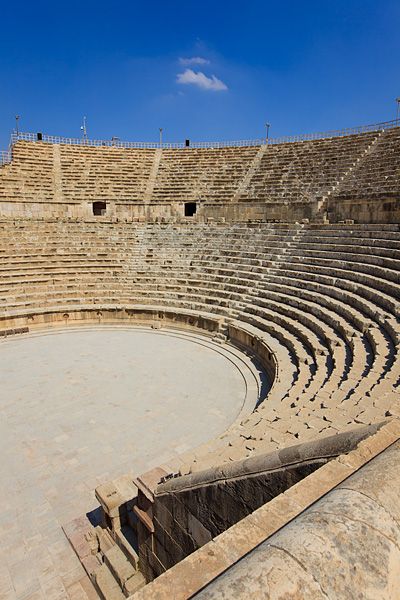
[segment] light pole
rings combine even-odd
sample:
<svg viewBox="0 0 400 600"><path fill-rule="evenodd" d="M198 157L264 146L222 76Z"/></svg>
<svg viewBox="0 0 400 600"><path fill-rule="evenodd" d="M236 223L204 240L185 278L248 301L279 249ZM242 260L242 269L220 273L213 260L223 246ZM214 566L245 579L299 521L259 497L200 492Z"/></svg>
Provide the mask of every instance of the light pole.
<svg viewBox="0 0 400 600"><path fill-rule="evenodd" d="M397 105L396 120L397 121L399 120L400 112L400 97L397 97L396 100Z"/></svg>
<svg viewBox="0 0 400 600"><path fill-rule="evenodd" d="M266 129L266 144L268 144L269 134L270 123L266 123L265 125Z"/></svg>
<svg viewBox="0 0 400 600"><path fill-rule="evenodd" d="M81 126L81 130L83 134L84 141L86 142L87 140L87 135L86 120L86 116L84 116L83 119L83 125Z"/></svg>
<svg viewBox="0 0 400 600"><path fill-rule="evenodd" d="M16 126L16 134L18 137L19 133L19 129L18 122L20 118L20 116L18 115L15 116Z"/></svg>
<svg viewBox="0 0 400 600"><path fill-rule="evenodd" d="M159 128L159 145L161 149L162 146L162 140L163 128Z"/></svg>

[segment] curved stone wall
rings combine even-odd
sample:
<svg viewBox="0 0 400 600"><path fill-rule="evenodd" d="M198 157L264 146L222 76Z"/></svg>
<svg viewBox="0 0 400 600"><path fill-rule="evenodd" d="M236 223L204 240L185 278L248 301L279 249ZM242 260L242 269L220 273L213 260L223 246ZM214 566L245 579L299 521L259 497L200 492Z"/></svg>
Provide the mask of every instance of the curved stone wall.
<svg viewBox="0 0 400 600"><path fill-rule="evenodd" d="M284 480L279 471L283 463L293 460L300 469L303 458L319 448L324 456L330 455L331 460L287 489L219 535L208 542L201 527L194 528L193 516L186 526L199 539L201 547L160 575L152 582L135 593L131 598L145 600L154 598L184 600L188 598L264 598L271 600L314 598L383 598L393 600L398 599L399 549L399 479L398 475L400 423L397 418L377 426L377 432L361 430L340 437L347 447L341 447L338 436L313 444L286 449L282 453L260 456L256 462L261 470L265 464L269 487L274 478L281 486ZM171 489L172 493L167 510L158 510L157 494L151 507L155 526L168 523L168 514L171 510L176 519L172 524L173 531L180 524L185 527L185 513L177 500L180 488L201 492L201 485L212 484L220 478L223 490L223 479L248 467L253 477L255 464L253 460L162 483L152 491ZM156 553L167 540L156 530L154 544ZM239 477L235 484L244 488L253 483ZM220 513L224 506L210 503L210 512L214 508ZM335 447L344 453L336 458L332 457ZM242 494L237 494L237 502L242 510ZM353 438L357 445L352 450L348 443ZM193 510L201 512L201 507L196 504ZM150 568L152 555L147 552ZM198 518L208 517L206 512Z"/></svg>
<svg viewBox="0 0 400 600"><path fill-rule="evenodd" d="M400 190L399 169L400 127L344 136L279 144L252 146L165 149L127 148L19 140L12 146L12 163L0 166L0 216L44 218L55 217L89 218L96 214L98 219L111 218L134 220L164 219L185 220L185 203L195 203L195 214L187 218L202 221L210 219L241 221L256 219L291 222L304 219L337 221L348 219L366 223L391 223L400 220ZM95 211L95 203L101 203L101 211Z"/></svg>
<svg viewBox="0 0 400 600"><path fill-rule="evenodd" d="M118 320L151 324L156 327L197 327L224 341L228 340L256 355L273 379L272 389L254 413L229 429L225 435L183 456L178 468L187 472L340 432L359 424L370 424L396 413L399 394L399 333L398 312L399 300L400 232L398 226L274 226L266 224L169 226L120 223L87 223L24 221L3 222L0 235L2 262L1 296L4 309L0 318L3 334L26 327L55 323L64 325L78 322Z"/></svg>
<svg viewBox="0 0 400 600"><path fill-rule="evenodd" d="M198 447L167 460L157 472L183 476L248 458L251 465L261 455L349 431L358 426L369 426L400 415L400 332L399 315L400 223L400 132L399 128L337 138L263 146L169 150L71 146L41 142L16 142L12 162L0 167L0 337L16 336L49 328L114 324L149 326L155 329L202 333L229 354L235 346L268 373L272 386L261 388L260 401L251 414L247 407L226 431ZM215 597L242 586L259 596L267 578L272 597L306 595L312 597L349 595L347 586L366 589L372 598L395 598L397 589L398 485L395 469L398 461L398 425L391 423L382 427L379 452L394 444L357 475L353 472L379 453L366 445L358 454L327 463L253 514L216 538L217 555L204 548L202 578L200 597ZM345 577L331 577L331 561ZM189 573L200 569L188 556ZM166 597L171 597L171 580L167 578ZM190 215L185 218L185 204L190 201ZM187 571L183 564L183 599ZM105 486L113 495L116 486ZM374 548L371 559L365 548ZM340 488L331 488L349 478ZM309 557L310 544L316 551Z"/></svg>

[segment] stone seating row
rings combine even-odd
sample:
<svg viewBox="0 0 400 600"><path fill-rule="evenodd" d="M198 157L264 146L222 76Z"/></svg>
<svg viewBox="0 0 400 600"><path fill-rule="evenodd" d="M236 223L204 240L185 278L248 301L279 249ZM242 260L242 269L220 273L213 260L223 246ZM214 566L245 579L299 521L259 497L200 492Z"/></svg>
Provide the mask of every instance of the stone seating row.
<svg viewBox="0 0 400 600"><path fill-rule="evenodd" d="M196 200L200 197L224 199L232 199L240 182L246 174L259 150L259 147L244 147L236 149L232 148L210 149L190 149L177 152L172 150L163 150L153 192L153 198L160 201L182 199L187 201Z"/></svg>
<svg viewBox="0 0 400 600"><path fill-rule="evenodd" d="M367 285L360 289L363 289L367 290L370 295L370 289ZM379 295L379 296L381 300L384 296L381 291ZM396 308L396 304L395 303L394 306L392 305L391 309ZM336 285L341 282L335 281L335 285ZM104 263L106 263L108 259L104 259ZM382 281L381 284L377 288L382 287ZM390 308L388 305L386 305L385 308ZM306 271L304 272L306 273L308 272ZM304 269L302 270L304 271ZM307 276L308 278L308 275ZM390 298L389 299L390 301Z"/></svg>
<svg viewBox="0 0 400 600"><path fill-rule="evenodd" d="M246 280L243 280L236 278L236 282L230 283L222 283L227 291L234 286L236 286L236 290L243 294L247 289L242 285L240 283L247 285L254 283L251 279L248 279L246 284ZM63 277L67 272L63 266L58 264L59 268L55 272L53 267L50 267L50 273L53 279L57 277ZM107 261L104 261L104 266L98 265L98 268L87 269L87 265L81 265L83 274L89 273L94 270L94 272L98 272L102 273L108 265L107 266ZM142 283L146 285L151 285L151 281L155 278L156 273L155 271L149 280L145 280L142 275L136 275L134 279L130 281L135 284L142 279ZM375 305L369 306L370 315L375 315L379 313L379 308ZM277 279L277 286L282 285L282 279L278 274ZM198 283L198 281L189 280L188 283L192 286L196 286ZM347 316L355 311L351 308L346 308L347 312ZM110 267L118 269L122 265L115 265L113 262ZM70 265L73 273L76 268L76 264L73 263ZM181 284L184 279L185 273L181 273L180 282ZM384 312L381 315L383 322L387 322ZM220 285L223 281L222 277L219 277L218 285ZM323 298L328 295L328 287L325 290L325 296L320 296ZM362 325L364 317L359 317L359 322ZM7 279L3 278L3 284L8 283ZM171 286L171 276L169 273L168 276ZM360 302L358 297L355 297L356 301ZM27 269L23 270L22 275L26 272ZM367 305L364 302L364 310ZM337 291L335 287L334 290L337 294ZM15 272L12 276L16 276ZM213 278L209 276L209 280ZM21 273L19 273L20 278L21 277ZM298 294L298 288L297 291Z"/></svg>
<svg viewBox="0 0 400 600"><path fill-rule="evenodd" d="M363 154L369 146L376 139L377 133L372 133L359 136L349 136L343 139L337 138L313 141L296 144L279 145L269 147L263 156L259 168L254 174L246 191L241 196L241 200L257 199L267 201L274 199L286 198L291 201L301 194L310 199L321 197L338 182Z"/></svg>
<svg viewBox="0 0 400 600"><path fill-rule="evenodd" d="M309 277L313 279L320 274L320 281L334 287L344 288L350 291L356 291L380 305L386 310L391 310L396 314L398 310L398 303L396 298L398 294L398 288L394 285L394 281L367 275L346 269L333 269L326 266L320 267L316 261L309 267L296 261L294 266L291 262L285 262L276 257L275 261L271 260L264 267L256 266L249 267L233 261L218 264L215 260L195 262L191 259L191 270L210 269L215 272L219 271L221 276L233 276L235 271L241 277L253 278L258 277L262 280L268 279L272 274L277 277L282 276L291 276L305 279ZM142 266L142 271L151 271L156 265L154 261L147 260L145 267ZM395 280L396 273L390 275ZM387 271L383 274L387 275Z"/></svg>
<svg viewBox="0 0 400 600"><path fill-rule="evenodd" d="M145 293L149 294L150 293L149 286L146 286L145 291ZM229 299L232 300L232 294L229 294ZM34 289L32 289L30 290L31 294L34 293ZM210 295L210 290L207 290L208 295ZM318 340L313 344L316 345L318 344ZM165 293L168 294L168 290L167 289ZM52 297L52 293L50 293L49 296ZM188 295L189 294L186 294L186 298ZM76 287L79 289L79 286ZM320 351L321 353L324 351ZM309 335L308 337L310 337ZM172 286L171 287L172 289ZM239 297L240 299L240 296ZM219 299L220 301L220 298Z"/></svg>
<svg viewBox="0 0 400 600"><path fill-rule="evenodd" d="M280 351L290 369L289 385L284 389L284 376L279 381L282 396L277 393L258 407L253 420L241 425L216 442L218 460L278 447L292 439L306 439L344 428L348 425L384 417L398 391L399 379L398 357L399 329L396 319L397 299L396 279L397 259L385 256L385 267L360 260L349 262L342 257L337 261L333 247L331 260L335 268L327 266L329 248L306 254L311 242L303 242L303 235L312 240L314 232L306 227L288 229L285 250L279 253L277 247L259 244L262 237L262 227L222 227L214 238L210 236L201 242L205 228L185 228L177 234L164 227L134 227L122 224L109 226L110 236L115 234L121 245L116 247L112 260L96 249L96 240L92 228L91 241L73 258L74 245L86 228L81 224L75 227L75 240L70 247L69 237L59 237L58 246L51 238L68 225L45 226L50 240L45 253L29 266L35 248L40 249L40 226L36 226L36 240L25 255L23 248L29 237L29 223L25 227L27 235L18 250L19 239L12 238L12 224L4 225L0 246L6 253L7 227L18 258L5 259L0 290L1 304L9 314L30 311L44 306L73 307L83 302L93 305L123 303L160 304L178 309L212 312L268 337ZM190 463L195 470L201 465L202 455L200 449ZM352 255L343 236L340 253L347 257ZM395 242L396 230L388 229L390 243ZM386 249L384 228L380 234L382 250ZM202 458L210 460L210 446ZM363 238L363 228L358 228L358 238ZM366 238L374 232L365 228ZM229 247L231 237L233 241L230 256Z"/></svg>
<svg viewBox="0 0 400 600"><path fill-rule="evenodd" d="M399 128L386 131L379 139L373 151L360 163L355 171L340 186L335 195L340 200L358 197L367 196L379 197L388 195L391 191L395 192L398 188L398 173L400 166L400 161L398 149L400 141L400 135Z"/></svg>
<svg viewBox="0 0 400 600"><path fill-rule="evenodd" d="M315 240L319 242L322 238L325 243L335 243L339 240L347 245L356 245L360 242L375 244L381 239L387 244L392 240L397 248L399 243L398 236L399 226L395 225L389 226L382 225L368 226L342 226L343 231L339 234L337 227L333 224L316 228L315 224L310 226L279 224L272 225L267 223L259 224L250 223L245 225L239 224L231 224L229 240L245 238L248 242L250 231L255 240L259 241L266 239L284 240L288 237L296 241L302 239L308 242ZM153 235L158 241L163 234L169 239L184 237L190 231L192 240L204 236L211 239L224 235L224 227L220 225L216 226L199 224L192 226L186 224L181 226L170 226L166 225L154 226L150 225L141 229L141 235L150 239ZM134 230L135 224L130 224ZM113 229L117 230L115 224Z"/></svg>
<svg viewBox="0 0 400 600"><path fill-rule="evenodd" d="M390 282L396 282L399 259L363 254L338 253L332 252L299 248L292 244L290 250L290 261L294 264L300 262L308 264L318 265L323 269L325 265L331 264L341 276L346 272L354 272L359 275L359 279L369 277L369 283L373 288L373 282L376 278L380 287L385 279L390 289ZM113 242L108 245L78 244L75 248L71 240L71 249L65 253L53 244L42 243L40 249L34 244L20 246L18 242L5 248L0 246L0 253L5 260L12 261L24 260L25 257L34 261L33 256L37 256L36 260L47 260L49 253L59 257L60 261L67 260L69 256L83 256L89 254L94 257L116 256L120 250L127 246ZM231 264L246 265L248 269L260 272L282 256L282 249L274 247L262 247L258 253L248 248L245 252L240 250L230 250L227 245L219 250L209 250L205 256L204 251L194 250L190 253L186 246L180 254L181 260L202 261L204 256L221 264L227 261ZM178 255L174 249L169 250L164 246L160 249L156 249L157 259L168 260L168 254ZM138 252L131 246L131 252L132 260L137 259L143 262L143 249ZM149 265L154 256L154 250L147 248L145 260ZM391 286L390 292L396 296L396 286ZM264 260L264 253L268 256ZM26 252L21 252L22 247Z"/></svg>
<svg viewBox="0 0 400 600"><path fill-rule="evenodd" d="M150 149L123 149L104 147L97 147L83 148L79 146L71 147L60 144L60 167L61 193L67 199L72 199L80 201L110 199L125 199L129 200L142 199L146 189L147 182L150 176L155 151Z"/></svg>
<svg viewBox="0 0 400 600"><path fill-rule="evenodd" d="M391 197L398 193L398 177L397 170L400 140L399 128L382 132L374 132L344 137L265 146L164 150L57 145L41 142L19 141L13 146L13 161L0 169L0 201L68 202L75 203L102 200L131 203L142 202L146 199L155 203L204 200L212 202L238 201L243 202L258 201L277 204L314 202L330 193L333 199L359 198L364 196Z"/></svg>
<svg viewBox="0 0 400 600"><path fill-rule="evenodd" d="M212 237L225 235L226 225L222 224L207 224L186 222L178 224L171 223L149 224L123 223L123 229L118 222L85 221L69 219L45 219L31 220L15 218L0 221L0 231L8 232L11 220L15 231L31 234L38 230L43 234L54 234L57 229L68 226L68 230L72 235L76 233L85 234L106 232L109 237L111 232L116 234L144 236L160 238L163 234L168 235L185 236L190 232L190 238L205 236ZM280 223L275 224L255 222L234 223L229 226L230 239L237 237L249 237L250 232L255 236L281 236L288 235L293 236L300 235L304 240L309 240L315 237L332 238L338 238L346 241L346 244L357 243L357 239L361 240L381 238L386 244L391 239L398 242L398 234L400 226L396 224L378 224L346 225L333 223L326 225L319 225L313 224L307 225Z"/></svg>
<svg viewBox="0 0 400 600"><path fill-rule="evenodd" d="M14 145L13 152L13 160L11 164L7 164L3 166L0 172L0 199L16 199L34 200L37 198L52 200L54 194L53 179L53 158L52 149L50 145L35 146L33 153L32 150L32 145L26 146L25 142Z"/></svg>

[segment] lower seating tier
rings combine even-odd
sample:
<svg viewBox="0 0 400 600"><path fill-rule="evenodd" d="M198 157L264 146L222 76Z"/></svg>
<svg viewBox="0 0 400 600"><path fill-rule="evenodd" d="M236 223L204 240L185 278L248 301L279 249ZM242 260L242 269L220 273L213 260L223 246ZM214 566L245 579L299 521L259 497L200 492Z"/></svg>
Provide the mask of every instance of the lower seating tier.
<svg viewBox="0 0 400 600"><path fill-rule="evenodd" d="M239 336L264 344L276 359L275 380L270 392L247 419L233 425L225 435L185 457L192 470L265 451L345 430L358 423L369 424L391 415L400 393L399 345L400 341L399 307L400 231L399 226L324 226L255 224L170 226L157 224L61 222L20 220L0 222L0 319L5 323L27 321L42 311L66 314L77 313L84 307L101 315L104 307L154 306L177 313L211 314L217 319L222 333L233 341Z"/></svg>

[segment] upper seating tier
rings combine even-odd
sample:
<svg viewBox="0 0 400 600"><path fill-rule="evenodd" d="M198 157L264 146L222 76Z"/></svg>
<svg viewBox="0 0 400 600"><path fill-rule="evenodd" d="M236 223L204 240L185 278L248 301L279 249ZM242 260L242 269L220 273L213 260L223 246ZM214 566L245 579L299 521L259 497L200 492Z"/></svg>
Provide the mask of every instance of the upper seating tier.
<svg viewBox="0 0 400 600"><path fill-rule="evenodd" d="M256 219L286 221L291 222L305 218L320 220L328 215L331 220L353 218L360 222L391 222L400 220L400 126L392 129L314 140L269 145L207 148L157 149L55 144L46 142L17 141L12 148L12 163L0 166L0 216L66 216L87 217L92 214L92 203L102 202L107 215L119 218L185 217L184 203L196 203L195 218L222 217L236 221ZM366 204L360 210L359 202ZM187 214L193 214L193 207Z"/></svg>

